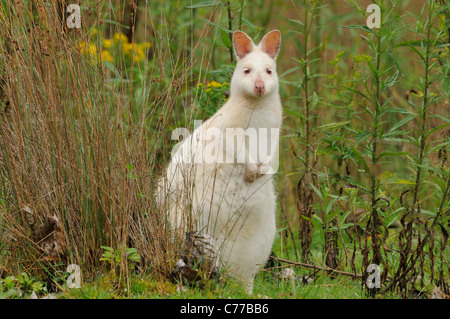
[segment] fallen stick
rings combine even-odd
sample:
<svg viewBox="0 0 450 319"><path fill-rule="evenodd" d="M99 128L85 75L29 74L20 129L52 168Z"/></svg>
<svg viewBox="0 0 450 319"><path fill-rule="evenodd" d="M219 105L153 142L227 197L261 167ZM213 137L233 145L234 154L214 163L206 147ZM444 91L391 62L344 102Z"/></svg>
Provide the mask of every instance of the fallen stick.
<svg viewBox="0 0 450 319"><path fill-rule="evenodd" d="M323 270L347 276L350 276L354 278L363 278L363 276L358 274L342 271L338 270L328 267L323 267L315 265L298 262L287 260L272 256L271 258L276 261L281 263L285 263L301 267L319 270Z"/></svg>

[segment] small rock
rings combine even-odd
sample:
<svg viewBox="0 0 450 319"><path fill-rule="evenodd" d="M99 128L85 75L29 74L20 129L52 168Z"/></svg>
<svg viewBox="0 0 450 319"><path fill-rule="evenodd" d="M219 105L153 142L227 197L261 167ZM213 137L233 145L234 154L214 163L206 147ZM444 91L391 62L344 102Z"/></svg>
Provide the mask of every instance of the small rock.
<svg viewBox="0 0 450 319"><path fill-rule="evenodd" d="M188 232L186 235L185 248L181 257L175 264L173 270L170 275L170 278L175 281L181 279L183 284L196 284L203 288L204 284L204 279L211 278L220 280L218 253L214 239L209 235L205 233L195 232Z"/></svg>
<svg viewBox="0 0 450 319"><path fill-rule="evenodd" d="M179 292L185 292L187 291L187 287L183 286L182 284L178 284L176 287L176 291Z"/></svg>
<svg viewBox="0 0 450 319"><path fill-rule="evenodd" d="M314 278L307 275L300 275L299 277L298 275L296 279L303 284L308 284L313 282L314 280Z"/></svg>
<svg viewBox="0 0 450 319"><path fill-rule="evenodd" d="M39 299L36 293L33 291L28 298L29 299Z"/></svg>
<svg viewBox="0 0 450 319"><path fill-rule="evenodd" d="M450 295L448 295L443 292L437 287L435 286L432 293L431 299L450 299Z"/></svg>
<svg viewBox="0 0 450 319"><path fill-rule="evenodd" d="M284 279L291 279L291 280L295 279L295 271L291 268L284 268L281 273L281 278Z"/></svg>
<svg viewBox="0 0 450 319"><path fill-rule="evenodd" d="M183 267L186 267L186 263L182 260L184 259L179 259L176 263L174 267L175 267L176 270L178 270Z"/></svg>

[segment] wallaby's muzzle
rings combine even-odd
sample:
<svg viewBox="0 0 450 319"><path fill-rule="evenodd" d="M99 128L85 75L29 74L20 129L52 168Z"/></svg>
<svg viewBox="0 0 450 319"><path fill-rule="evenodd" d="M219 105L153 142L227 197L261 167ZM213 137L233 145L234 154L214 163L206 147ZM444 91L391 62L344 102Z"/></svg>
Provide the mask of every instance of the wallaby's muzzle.
<svg viewBox="0 0 450 319"><path fill-rule="evenodd" d="M254 93L259 97L263 96L265 93L265 86L263 81L259 79L260 80L256 80L254 87Z"/></svg>

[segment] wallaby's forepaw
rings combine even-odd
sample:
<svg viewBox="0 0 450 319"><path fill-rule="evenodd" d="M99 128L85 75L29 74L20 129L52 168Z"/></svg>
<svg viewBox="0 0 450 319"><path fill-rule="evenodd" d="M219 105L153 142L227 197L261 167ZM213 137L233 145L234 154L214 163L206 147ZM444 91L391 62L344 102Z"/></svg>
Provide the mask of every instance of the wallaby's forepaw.
<svg viewBox="0 0 450 319"><path fill-rule="evenodd" d="M254 164L252 164L246 165L244 179L245 182L249 183L253 183L256 179L269 172L271 167L269 163L259 163L258 165Z"/></svg>
<svg viewBox="0 0 450 319"><path fill-rule="evenodd" d="M245 169L244 181L247 183L252 183L256 180L255 179L259 177L258 174L258 166L255 165L257 164L253 164L251 165L247 165Z"/></svg>

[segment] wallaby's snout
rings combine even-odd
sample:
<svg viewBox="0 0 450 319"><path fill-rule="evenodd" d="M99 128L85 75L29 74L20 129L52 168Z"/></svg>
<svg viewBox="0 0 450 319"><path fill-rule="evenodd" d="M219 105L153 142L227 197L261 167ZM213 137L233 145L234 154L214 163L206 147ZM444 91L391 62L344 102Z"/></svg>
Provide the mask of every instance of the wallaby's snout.
<svg viewBox="0 0 450 319"><path fill-rule="evenodd" d="M255 82L254 89L254 93L259 97L263 96L265 93L265 85L263 80L261 79L257 79Z"/></svg>

